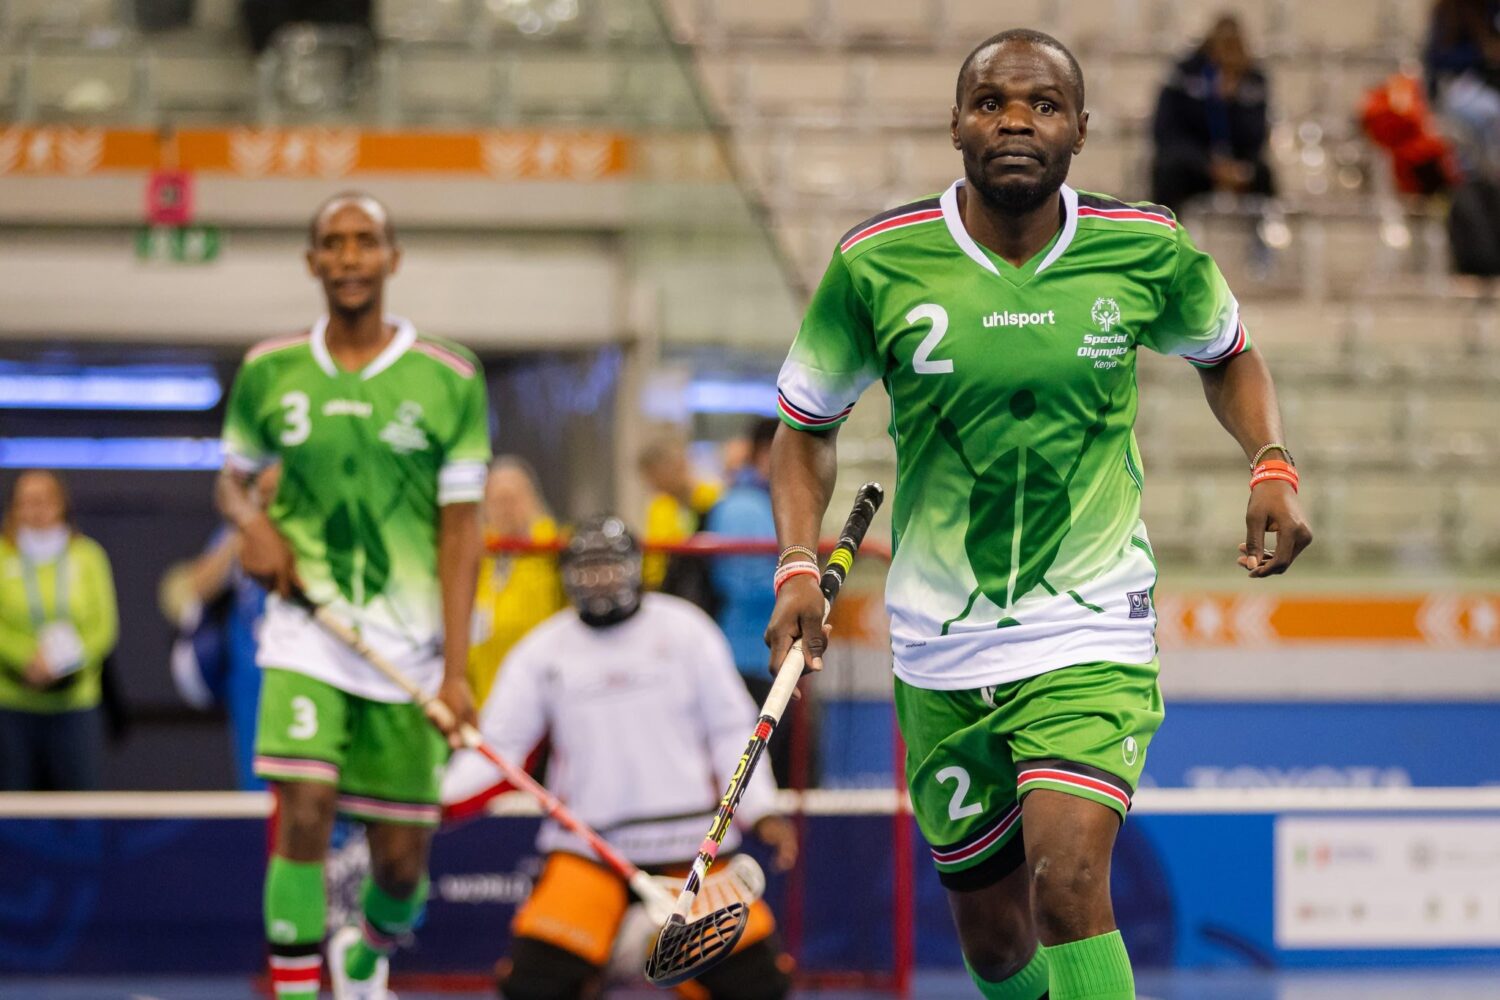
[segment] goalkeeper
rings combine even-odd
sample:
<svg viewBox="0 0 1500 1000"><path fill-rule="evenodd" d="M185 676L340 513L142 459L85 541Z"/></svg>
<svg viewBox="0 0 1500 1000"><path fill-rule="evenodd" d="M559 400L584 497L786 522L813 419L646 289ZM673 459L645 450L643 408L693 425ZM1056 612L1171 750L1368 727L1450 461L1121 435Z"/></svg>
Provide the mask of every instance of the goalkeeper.
<svg viewBox="0 0 1500 1000"><path fill-rule="evenodd" d="M688 602L668 595L642 593L641 549L621 520L607 516L580 525L561 556L563 583L573 607L556 613L527 635L508 655L482 714L483 735L504 758L521 763L545 737L552 743L549 786L573 811L634 863L653 873L684 874L717 807L716 790L727 784L756 711L739 680L727 642L712 620ZM544 871L515 920L510 960L501 964L499 990L507 1000L572 1000L597 995L631 901L625 881L596 861L583 841L550 819L542 825L537 847L548 857ZM778 1000L789 992L788 960L775 945L773 915L763 900L754 903L746 933L731 957L697 981L679 988L683 996L716 1000ZM736 817L776 851L775 865L782 870L795 862L796 840L790 824L772 813L775 785L763 770L748 787ZM442 788L451 816L469 814L505 787L497 770L476 752L458 753ZM733 851L739 835L731 830L725 847Z"/></svg>

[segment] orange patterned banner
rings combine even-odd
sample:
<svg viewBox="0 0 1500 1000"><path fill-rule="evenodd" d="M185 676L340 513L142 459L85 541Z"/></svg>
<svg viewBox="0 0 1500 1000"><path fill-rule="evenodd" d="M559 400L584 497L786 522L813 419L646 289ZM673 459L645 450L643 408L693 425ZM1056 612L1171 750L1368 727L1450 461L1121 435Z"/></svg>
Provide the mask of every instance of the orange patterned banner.
<svg viewBox="0 0 1500 1000"><path fill-rule="evenodd" d="M154 169L159 163L159 139L157 134L149 130L0 127L0 174L83 176L97 172L121 170L144 171Z"/></svg>
<svg viewBox="0 0 1500 1000"><path fill-rule="evenodd" d="M633 172L632 136L602 131L371 132L315 128L259 129L190 129L160 134L149 130L10 127L0 129L0 174L79 176L111 171L145 171L162 168L257 177L338 178L356 174L427 173L489 177L498 180L552 180L582 182L623 177Z"/></svg>
<svg viewBox="0 0 1500 1000"><path fill-rule="evenodd" d="M1252 646L1282 643L1353 643L1414 644L1442 648L1500 648L1500 594L1254 597L1222 594L1158 597L1159 639L1164 646Z"/></svg>

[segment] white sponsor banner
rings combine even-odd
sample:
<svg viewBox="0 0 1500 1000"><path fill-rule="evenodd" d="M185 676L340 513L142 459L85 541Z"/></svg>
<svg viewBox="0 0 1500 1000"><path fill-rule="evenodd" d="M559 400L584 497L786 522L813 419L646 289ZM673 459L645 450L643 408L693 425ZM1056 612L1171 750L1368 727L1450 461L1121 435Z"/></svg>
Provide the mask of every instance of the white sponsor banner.
<svg viewBox="0 0 1500 1000"><path fill-rule="evenodd" d="M1275 825L1275 939L1280 948L1369 948L1500 947L1500 818L1436 817L1418 819L1281 817Z"/></svg>

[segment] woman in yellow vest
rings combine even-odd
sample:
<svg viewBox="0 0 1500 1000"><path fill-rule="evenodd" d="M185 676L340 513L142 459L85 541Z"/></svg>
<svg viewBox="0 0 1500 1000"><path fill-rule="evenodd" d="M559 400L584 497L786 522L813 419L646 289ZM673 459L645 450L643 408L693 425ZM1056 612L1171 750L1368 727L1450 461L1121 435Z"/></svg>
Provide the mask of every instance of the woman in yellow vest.
<svg viewBox="0 0 1500 1000"><path fill-rule="evenodd" d="M118 614L110 564L101 546L75 529L64 484L53 472L25 471L14 482L0 527L0 791L89 790L99 787L102 756L101 667L117 639Z"/></svg>
<svg viewBox="0 0 1500 1000"><path fill-rule="evenodd" d="M531 553L488 553L482 561L474 609L474 625L470 648L469 677L477 703L482 705L493 683L499 666L507 652L528 630L566 605L554 551ZM535 475L529 464L518 456L506 455L493 461L486 483L483 514L486 543L501 539L547 544L558 540L558 528L540 494Z"/></svg>

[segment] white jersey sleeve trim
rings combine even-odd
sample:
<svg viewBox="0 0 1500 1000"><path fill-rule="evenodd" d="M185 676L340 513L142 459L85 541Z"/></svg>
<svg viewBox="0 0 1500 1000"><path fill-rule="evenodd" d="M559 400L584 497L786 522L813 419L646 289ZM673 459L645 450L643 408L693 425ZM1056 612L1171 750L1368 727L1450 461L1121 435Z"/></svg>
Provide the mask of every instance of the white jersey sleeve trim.
<svg viewBox="0 0 1500 1000"><path fill-rule="evenodd" d="M1237 303L1230 314L1230 322L1226 329L1220 332L1208 349L1200 353L1184 355L1185 360L1199 366L1211 367L1221 364L1246 350L1248 337L1245 328L1239 318Z"/></svg>
<svg viewBox="0 0 1500 1000"><path fill-rule="evenodd" d="M483 496L487 470L486 463L475 461L459 461L446 464L439 470L437 503L441 506L458 503L478 502Z"/></svg>
<svg viewBox="0 0 1500 1000"><path fill-rule="evenodd" d="M273 457L268 455L255 455L226 440L222 440L221 447L223 463L235 472L245 475L256 475L274 462Z"/></svg>
<svg viewBox="0 0 1500 1000"><path fill-rule="evenodd" d="M833 428L847 419L860 395L875 379L874 373L863 370L846 373L830 373L811 367L789 357L781 367L777 382L779 415L796 426L813 429Z"/></svg>

